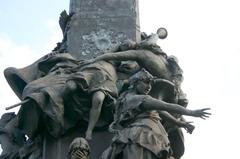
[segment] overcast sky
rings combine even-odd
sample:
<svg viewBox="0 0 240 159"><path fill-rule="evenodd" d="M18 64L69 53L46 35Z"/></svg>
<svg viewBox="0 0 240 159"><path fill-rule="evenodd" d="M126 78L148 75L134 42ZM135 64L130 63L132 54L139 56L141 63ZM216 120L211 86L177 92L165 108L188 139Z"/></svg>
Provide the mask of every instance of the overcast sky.
<svg viewBox="0 0 240 159"><path fill-rule="evenodd" d="M192 134L185 134L186 144L186 151L183 159L204 159L216 158L220 159L231 158L237 158L238 154L237 144L240 142L240 130L238 121L240 102L240 83L240 20L240 2L237 0L148 0L140 0L140 16L141 30L149 34L156 31L159 27L165 27L169 33L167 39L159 41L159 44L168 55L174 55L179 58L179 63L184 71L184 76L183 89L187 94L190 102L188 108L193 109L204 107L211 107L212 116L206 120L191 118L187 118L195 123L196 128ZM57 42L61 41L62 37L58 22L59 15L62 10L69 8L69 0L43 0L39 1L23 0L1 1L0 10L0 93L0 114L6 113L4 108L19 101L6 82L3 76L3 70L9 66L18 68L25 67L52 50Z"/></svg>

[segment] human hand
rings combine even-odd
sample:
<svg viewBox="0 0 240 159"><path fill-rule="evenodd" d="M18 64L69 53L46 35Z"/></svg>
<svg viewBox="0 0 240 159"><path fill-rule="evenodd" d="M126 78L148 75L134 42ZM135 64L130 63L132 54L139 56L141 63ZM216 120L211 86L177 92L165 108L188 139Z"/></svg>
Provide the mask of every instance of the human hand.
<svg viewBox="0 0 240 159"><path fill-rule="evenodd" d="M182 127L188 132L186 133L192 134L192 133L195 128L195 126L191 124L193 122L183 122L183 123Z"/></svg>
<svg viewBox="0 0 240 159"><path fill-rule="evenodd" d="M109 129L109 132L117 134L120 133L118 132L120 131L115 128L116 124L117 123L113 122L109 125L108 131Z"/></svg>
<svg viewBox="0 0 240 159"><path fill-rule="evenodd" d="M71 159L88 159L89 157L88 158L89 155L87 151L79 149L80 148L76 148L72 153L71 155Z"/></svg>
<svg viewBox="0 0 240 159"><path fill-rule="evenodd" d="M196 117L200 117L200 118L204 119L208 118L211 114L211 113L205 111L210 110L210 108L205 108L203 109L192 110L192 116Z"/></svg>

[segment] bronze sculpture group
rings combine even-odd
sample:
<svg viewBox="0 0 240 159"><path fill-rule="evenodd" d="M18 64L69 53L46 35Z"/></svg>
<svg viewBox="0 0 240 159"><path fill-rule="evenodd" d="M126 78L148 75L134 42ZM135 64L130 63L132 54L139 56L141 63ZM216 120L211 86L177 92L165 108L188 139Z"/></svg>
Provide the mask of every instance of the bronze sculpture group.
<svg viewBox="0 0 240 159"><path fill-rule="evenodd" d="M138 44L128 40L120 46L118 52L107 53L90 60L77 60L67 53L54 52L44 57L37 61L37 67L38 73L37 78L25 84L17 93L21 95L21 107L17 115L11 114L4 114L1 119L1 130L0 141L3 146L2 158L41 158L42 140L42 134L47 131L51 135L56 138L64 134L82 120L88 123L87 128L84 124L86 131L86 140L83 138L76 139L70 146L69 158L75 159L79 158L89 158L90 148L87 144L87 140L91 140L92 132L95 127L99 127L110 126L109 130L115 134L112 143L106 151L98 158L107 159L128 159L153 158L166 159L170 157L176 159L180 159L184 152L183 136L180 127L186 128L187 132L192 133L194 126L183 119L182 115L186 115L203 118L207 117L211 114L207 112L208 108L196 110L189 110L185 108L188 103L186 96L181 89L182 75L182 71L175 57L167 56L156 43L156 33L149 37L145 37L142 42ZM7 69L5 73L8 79L11 70ZM75 145L85 145L85 150L80 146ZM102 120L101 124L97 124L99 120ZM28 140L24 139L27 134ZM9 119L4 119L10 115ZM171 136L172 132L176 135Z"/></svg>
<svg viewBox="0 0 240 159"><path fill-rule="evenodd" d="M176 57L167 55L157 44L158 39L164 39L167 35L166 29L160 28L156 34L147 35L142 33L140 42L136 42L129 39L123 41L111 52L100 55L91 59L78 59L72 56L71 52L67 52L67 32L70 26L70 22L72 14L68 16L66 12L62 12L60 20L60 25L63 31L64 36L63 40L51 53L44 56L21 71L14 68L7 68L4 72L7 81L21 101L21 102L6 109L10 109L17 106L21 106L18 113L7 113L3 114L0 120L0 143L2 147L1 159L43 159L44 140L47 134L53 138L58 139L65 135L70 131L79 128L84 131L84 135L75 138L69 146L68 153L64 154L70 159L89 159L92 152L91 147L88 142L92 140L92 136L97 129L111 132L114 136L108 148L98 157L102 159L180 159L184 153L184 147L183 134L180 128L184 128L188 133L192 133L195 127L189 122L184 119L183 115L198 117L205 119L211 115L208 108L193 110L187 109L188 101L185 94L180 87L183 80L183 72L179 65Z"/></svg>

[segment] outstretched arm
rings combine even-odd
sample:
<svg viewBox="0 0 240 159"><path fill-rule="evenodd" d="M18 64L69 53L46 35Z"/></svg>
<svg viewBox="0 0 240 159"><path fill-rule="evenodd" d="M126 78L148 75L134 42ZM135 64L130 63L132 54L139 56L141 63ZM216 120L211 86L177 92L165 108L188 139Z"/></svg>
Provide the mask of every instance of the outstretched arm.
<svg viewBox="0 0 240 159"><path fill-rule="evenodd" d="M208 117L209 117L210 113L206 112L206 111L211 109L209 108L200 109L194 110L190 110L183 107L177 104L170 103L164 102L165 101L155 99L149 96L147 97L143 103L142 102L141 108L146 111L151 110L161 110L176 113L180 114L185 115L196 117L200 117L200 118L204 119Z"/></svg>
<svg viewBox="0 0 240 159"><path fill-rule="evenodd" d="M141 50L127 50L129 51L125 51L114 53L106 53L97 57L96 57L94 61L107 60L105 61L112 60L127 61L129 60L134 61L138 61L139 57L139 56L143 56L141 54Z"/></svg>

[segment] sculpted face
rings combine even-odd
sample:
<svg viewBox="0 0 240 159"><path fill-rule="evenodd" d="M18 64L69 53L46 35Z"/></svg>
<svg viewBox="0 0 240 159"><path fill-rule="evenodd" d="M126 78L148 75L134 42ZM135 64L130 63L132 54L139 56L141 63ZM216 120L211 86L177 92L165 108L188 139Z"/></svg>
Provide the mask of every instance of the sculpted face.
<svg viewBox="0 0 240 159"><path fill-rule="evenodd" d="M70 149L69 153L70 159L89 159L90 149L88 142L83 138L77 138L75 139L74 139L72 143L70 145Z"/></svg>
<svg viewBox="0 0 240 159"><path fill-rule="evenodd" d="M138 81L136 84L135 88L137 92L137 93L142 94L148 94L150 91L152 87L151 88L151 83L147 81Z"/></svg>

